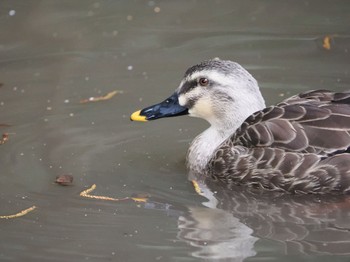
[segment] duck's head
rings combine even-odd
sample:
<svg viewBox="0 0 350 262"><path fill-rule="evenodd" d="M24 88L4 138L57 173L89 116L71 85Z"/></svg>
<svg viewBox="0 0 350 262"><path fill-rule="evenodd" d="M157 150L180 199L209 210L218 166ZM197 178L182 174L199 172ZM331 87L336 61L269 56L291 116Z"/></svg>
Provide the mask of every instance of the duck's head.
<svg viewBox="0 0 350 262"><path fill-rule="evenodd" d="M223 60L215 59L206 61L191 67L186 71L183 79L173 95L162 102L138 111L131 115L131 120L138 121L144 121L153 120L165 117L169 117L187 114L207 120L211 125L228 128L233 128L232 121L241 122L240 124L251 114L266 107L262 97L256 80L241 66L235 62Z"/></svg>

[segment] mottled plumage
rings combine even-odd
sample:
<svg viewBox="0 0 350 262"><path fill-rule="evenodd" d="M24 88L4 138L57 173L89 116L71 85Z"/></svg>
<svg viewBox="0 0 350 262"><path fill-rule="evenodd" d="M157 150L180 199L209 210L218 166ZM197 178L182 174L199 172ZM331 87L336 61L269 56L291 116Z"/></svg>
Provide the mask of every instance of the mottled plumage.
<svg viewBox="0 0 350 262"><path fill-rule="evenodd" d="M269 107L255 113L246 119L239 129L216 150L208 165L208 173L214 179L220 180L228 184L246 184L270 190L280 190L298 193L309 193L350 192L350 92L337 93L324 90L317 91L311 91L297 95L285 100L278 105Z"/></svg>

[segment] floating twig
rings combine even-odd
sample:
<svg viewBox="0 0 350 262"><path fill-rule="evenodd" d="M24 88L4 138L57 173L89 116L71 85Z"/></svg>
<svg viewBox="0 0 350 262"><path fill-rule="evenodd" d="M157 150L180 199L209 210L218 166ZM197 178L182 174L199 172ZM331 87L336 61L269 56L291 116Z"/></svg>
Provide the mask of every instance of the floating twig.
<svg viewBox="0 0 350 262"><path fill-rule="evenodd" d="M33 206L31 207L21 211L18 213L11 215L4 215L0 216L0 219L10 219L17 218L23 216L27 214L37 208L35 207L37 206Z"/></svg>
<svg viewBox="0 0 350 262"><path fill-rule="evenodd" d="M133 197L129 198L136 202L141 202L146 203L148 199L147 198L139 197Z"/></svg>
<svg viewBox="0 0 350 262"><path fill-rule="evenodd" d="M137 202L146 202L147 200L147 198L130 197L120 198L115 198L104 196L91 195L90 193L94 191L96 188L96 184L93 184L91 187L85 190L80 193L80 196L88 198L96 199L100 200L113 201L123 201L131 199Z"/></svg>
<svg viewBox="0 0 350 262"><path fill-rule="evenodd" d="M85 190L80 193L80 196L89 198L102 200L113 201L120 201L120 199L113 198L104 196L90 195L90 193L96 189L96 184L93 184L91 187Z"/></svg>
<svg viewBox="0 0 350 262"><path fill-rule="evenodd" d="M81 100L80 103L84 103L95 102L108 100L110 99L117 94L121 94L124 92L121 90L117 90L110 92L104 96L94 97L89 97L91 98Z"/></svg>

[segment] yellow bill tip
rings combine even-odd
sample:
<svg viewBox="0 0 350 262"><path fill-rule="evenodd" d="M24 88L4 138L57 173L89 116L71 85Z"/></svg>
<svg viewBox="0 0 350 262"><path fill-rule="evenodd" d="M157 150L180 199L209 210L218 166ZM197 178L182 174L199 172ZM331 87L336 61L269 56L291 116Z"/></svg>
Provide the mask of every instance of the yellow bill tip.
<svg viewBox="0 0 350 262"><path fill-rule="evenodd" d="M139 110L135 112L131 115L130 119L133 121L141 121L146 122L147 120L145 116L141 116L140 114L141 110Z"/></svg>

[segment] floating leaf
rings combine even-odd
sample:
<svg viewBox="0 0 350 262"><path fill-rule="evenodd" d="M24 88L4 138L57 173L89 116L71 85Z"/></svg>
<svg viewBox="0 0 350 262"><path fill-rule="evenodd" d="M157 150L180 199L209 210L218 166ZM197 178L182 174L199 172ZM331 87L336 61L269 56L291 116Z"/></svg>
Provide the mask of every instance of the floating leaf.
<svg viewBox="0 0 350 262"><path fill-rule="evenodd" d="M193 180L191 181L195 190L197 194L202 195L203 195L203 192L200 187L197 181Z"/></svg>
<svg viewBox="0 0 350 262"><path fill-rule="evenodd" d="M328 35L324 37L323 40L323 45L322 45L324 49L329 50L331 49L331 41L332 37Z"/></svg>

